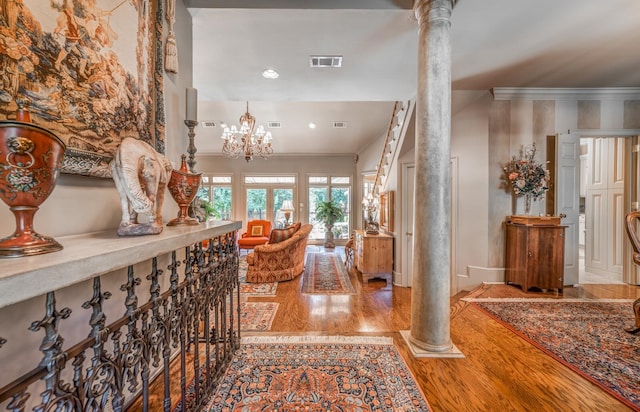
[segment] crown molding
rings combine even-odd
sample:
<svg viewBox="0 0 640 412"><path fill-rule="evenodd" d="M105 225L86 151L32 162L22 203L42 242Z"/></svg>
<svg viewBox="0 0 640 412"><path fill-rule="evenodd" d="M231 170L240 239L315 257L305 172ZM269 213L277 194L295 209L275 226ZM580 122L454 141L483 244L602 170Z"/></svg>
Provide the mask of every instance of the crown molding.
<svg viewBox="0 0 640 412"><path fill-rule="evenodd" d="M640 100L640 88L633 87L607 88L520 88L498 87L490 90L495 100Z"/></svg>
<svg viewBox="0 0 640 412"><path fill-rule="evenodd" d="M636 136L640 135L640 129L570 129L567 133L578 135L582 137L627 137Z"/></svg>

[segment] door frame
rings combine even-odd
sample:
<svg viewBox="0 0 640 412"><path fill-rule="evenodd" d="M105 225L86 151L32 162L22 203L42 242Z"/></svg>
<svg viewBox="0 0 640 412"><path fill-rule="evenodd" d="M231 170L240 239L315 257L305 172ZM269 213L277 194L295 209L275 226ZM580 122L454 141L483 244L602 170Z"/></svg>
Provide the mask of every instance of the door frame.
<svg viewBox="0 0 640 412"><path fill-rule="evenodd" d="M553 164L552 173L552 191L546 195L546 213L561 216L565 219L561 224L565 227L564 236L564 267L563 284L571 286L579 284L579 231L580 167L580 135L574 133L560 134L547 136L547 160Z"/></svg>
<svg viewBox="0 0 640 412"><path fill-rule="evenodd" d="M415 162L402 163L402 203L401 208L402 212L401 229L399 232L401 237L401 260L402 264L401 279L396 283L401 286L412 287L412 273L409 272L409 261L413 259L412 248L408 247L407 233L413 233L413 226L409 228L409 223L414 221L409 219L409 202L415 202L414 195L415 187L408 187L407 180L407 176L410 168L415 168ZM457 259L458 239L458 196L459 174L459 158L453 155L450 159L451 193L450 206L451 204L450 227L450 290L451 296L455 295L458 291L458 273L457 269L458 265Z"/></svg>
<svg viewBox="0 0 640 412"><path fill-rule="evenodd" d="M630 211L638 209L638 204L640 201L640 195L639 191L632 188L632 180L636 185L640 184L640 161L638 161L638 142L640 134L636 128L632 130L569 130L569 134L575 134L582 138L592 138L594 137L609 138L618 137L625 138L625 177L623 195L624 209L623 214L626 216ZM627 284L640 285L640 268L632 262L632 249L629 241L623 241L623 282ZM558 165L554 161L555 168ZM632 196L636 197L634 200Z"/></svg>
<svg viewBox="0 0 640 412"><path fill-rule="evenodd" d="M241 198L239 203L242 220L246 226L248 217L247 208L247 190L252 189L265 189L267 192L267 200L265 218L275 224L275 216L272 216L273 202L273 189L290 189L293 193L293 201L294 208L298 203L298 198L299 178L297 174L293 173L246 173L241 176L239 195ZM294 177L294 183L246 183L246 177ZM301 221L300 208L296 207L292 219L297 219Z"/></svg>
<svg viewBox="0 0 640 412"><path fill-rule="evenodd" d="M414 169L414 177L415 175L415 163L402 163L402 201L401 210L402 215L401 222L401 229L399 232L401 238L400 245L402 251L401 262L401 279L397 279L397 284L401 286L408 287L412 287L412 272L409 270L411 266L410 261L413 257L409 246L408 233L413 233L413 216L409 216L410 202L415 202L413 197L415 188L408 185L408 177L409 169ZM411 246L413 241L411 237Z"/></svg>

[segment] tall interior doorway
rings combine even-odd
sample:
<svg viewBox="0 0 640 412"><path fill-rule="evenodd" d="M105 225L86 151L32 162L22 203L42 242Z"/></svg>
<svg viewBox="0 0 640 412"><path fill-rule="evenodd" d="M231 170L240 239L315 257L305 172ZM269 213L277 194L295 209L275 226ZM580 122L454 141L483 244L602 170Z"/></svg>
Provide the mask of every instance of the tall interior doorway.
<svg viewBox="0 0 640 412"><path fill-rule="evenodd" d="M580 283L633 283L638 282L635 265L630 264L630 250L625 227L625 215L631 211L638 209L638 201L637 188L638 184L637 153L633 148L637 146L637 137L600 136L596 137L581 137L580 142L580 200L581 212L580 219L581 233L579 245L580 257Z"/></svg>
<svg viewBox="0 0 640 412"><path fill-rule="evenodd" d="M415 165L412 163L406 163L402 165L402 194L401 205L402 215L401 228L399 232L402 251L400 258L402 263L402 269L401 278L395 281L402 286L408 287L412 287L413 267L413 242L414 220L414 210L416 206L415 191ZM457 239L458 227L458 189L459 179L458 175L459 169L457 156L450 159L451 172L450 227L450 241L451 245L450 252L450 292L452 296L459 292L458 288L457 253L458 244Z"/></svg>
<svg viewBox="0 0 640 412"><path fill-rule="evenodd" d="M578 284L639 284L640 280L637 267L632 263L630 246L625 229L625 215L631 211L638 210L638 190L639 178L637 145L639 137L601 134L581 135L579 139L579 192L579 215L578 234L575 238L575 245L568 235L566 246L566 254L570 256L576 252L579 264ZM556 165L556 171L561 166Z"/></svg>

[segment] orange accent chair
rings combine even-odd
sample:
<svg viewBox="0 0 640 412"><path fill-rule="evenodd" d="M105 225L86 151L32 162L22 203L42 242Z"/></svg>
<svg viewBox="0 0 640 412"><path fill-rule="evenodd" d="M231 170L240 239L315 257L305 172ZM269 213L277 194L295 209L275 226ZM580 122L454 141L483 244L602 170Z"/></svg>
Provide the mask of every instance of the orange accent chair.
<svg viewBox="0 0 640 412"><path fill-rule="evenodd" d="M271 229L271 222L264 220L252 220L247 223L247 231L240 236L242 237L238 239L238 245L239 249L252 249L256 246L265 244L269 241Z"/></svg>

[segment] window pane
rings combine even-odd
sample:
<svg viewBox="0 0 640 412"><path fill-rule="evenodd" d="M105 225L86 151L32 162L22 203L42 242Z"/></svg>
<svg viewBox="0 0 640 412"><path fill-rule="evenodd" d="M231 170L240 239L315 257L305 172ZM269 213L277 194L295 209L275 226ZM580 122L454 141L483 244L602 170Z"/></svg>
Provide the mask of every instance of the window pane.
<svg viewBox="0 0 640 412"><path fill-rule="evenodd" d="M295 184L295 176L245 176L245 184Z"/></svg>
<svg viewBox="0 0 640 412"><path fill-rule="evenodd" d="M309 184L327 184L328 180L327 177L323 176L310 176L309 179Z"/></svg>
<svg viewBox="0 0 640 412"><path fill-rule="evenodd" d="M231 217L231 210L232 189L229 187L213 187L213 202L214 212L213 214L214 220L229 220Z"/></svg>
<svg viewBox="0 0 640 412"><path fill-rule="evenodd" d="M262 220L266 218L267 202L267 189L247 189L247 215L248 221L258 219Z"/></svg>
<svg viewBox="0 0 640 412"><path fill-rule="evenodd" d="M273 189L273 203L274 228L284 228L293 223L295 216L295 210L285 212L281 210L285 202L286 201L290 202L293 207L293 189ZM289 215L288 219L286 218L285 213Z"/></svg>
<svg viewBox="0 0 640 412"><path fill-rule="evenodd" d="M209 183L209 177L207 176L202 176L201 184L202 183L204 184Z"/></svg>
<svg viewBox="0 0 640 412"><path fill-rule="evenodd" d="M350 178L348 177L331 177L331 184L349 184L350 182Z"/></svg>
<svg viewBox="0 0 640 412"><path fill-rule="evenodd" d="M350 188L332 187L331 190L331 198L334 203L341 207L343 214L343 218L334 224L333 231L335 239L349 239L349 232Z"/></svg>
<svg viewBox="0 0 640 412"><path fill-rule="evenodd" d="M315 213L316 205L320 202L328 200L328 188L324 187L310 187L309 190L309 198L308 202L309 206L309 223L313 225L312 231L309 236L310 239L324 239L324 226L321 222L317 221L315 217Z"/></svg>
<svg viewBox="0 0 640 412"><path fill-rule="evenodd" d="M212 176L211 179L212 183L223 184L231 184L232 180L231 181L231 176Z"/></svg>
<svg viewBox="0 0 640 412"><path fill-rule="evenodd" d="M197 198L202 199L207 201L211 201L210 193L209 188L208 186L200 186L196 195Z"/></svg>

